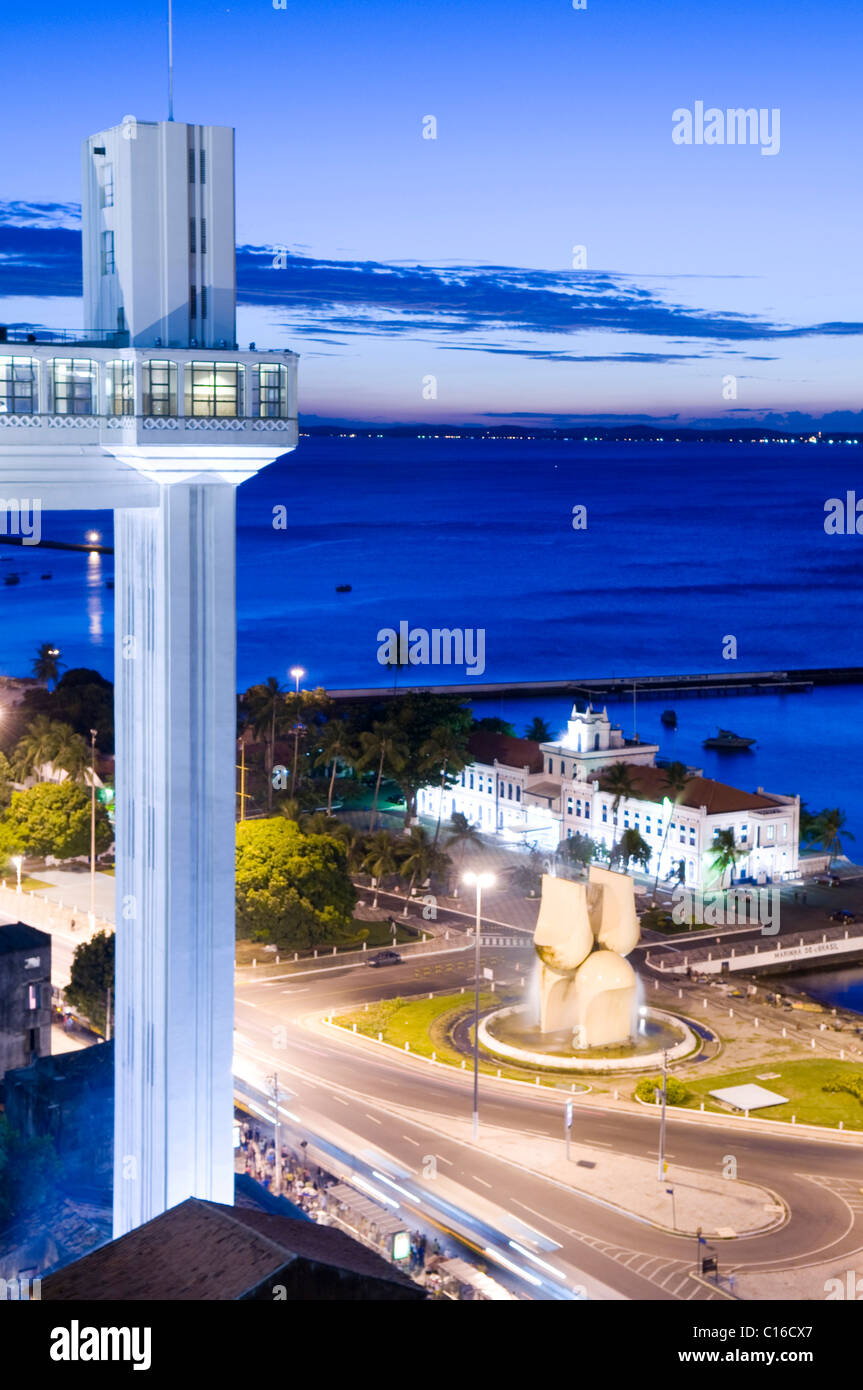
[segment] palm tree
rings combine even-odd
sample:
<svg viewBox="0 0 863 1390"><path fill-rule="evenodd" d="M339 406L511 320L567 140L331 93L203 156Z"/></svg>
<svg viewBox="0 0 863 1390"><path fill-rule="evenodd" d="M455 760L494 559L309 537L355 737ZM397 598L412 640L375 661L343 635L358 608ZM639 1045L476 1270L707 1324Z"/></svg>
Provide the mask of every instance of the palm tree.
<svg viewBox="0 0 863 1390"><path fill-rule="evenodd" d="M618 814L621 801L633 795L632 771L631 766L625 763L615 763L602 773L602 782L603 790L613 795L612 809L614 832L614 839L610 853L610 863L616 858L616 837Z"/></svg>
<svg viewBox="0 0 863 1390"><path fill-rule="evenodd" d="M439 837L445 788L454 784L449 780L451 775L461 773L467 764L468 759L464 735L445 725L434 727L429 737L420 747L421 763L421 770L429 770L440 767L439 804L433 844L437 846Z"/></svg>
<svg viewBox="0 0 863 1390"><path fill-rule="evenodd" d="M365 833L346 822L340 822L335 828L333 832L335 836L343 841L346 847L348 871L352 873L359 871L366 852L367 844L367 837Z"/></svg>
<svg viewBox="0 0 863 1390"><path fill-rule="evenodd" d="M480 847L482 843L479 828L469 822L464 814L460 812L453 812L450 821L450 832L446 844L448 848L461 845L461 853L459 861L459 872L454 896L458 897L458 881L461 877L467 846Z"/></svg>
<svg viewBox="0 0 863 1390"><path fill-rule="evenodd" d="M844 834L845 838L851 840L855 838L846 828L846 816L844 812L837 808L823 810L817 818L819 827L819 839L829 856L828 867L833 858L843 854L843 847L840 834Z"/></svg>
<svg viewBox="0 0 863 1390"><path fill-rule="evenodd" d="M729 828L717 831L712 848L712 866L719 876L720 888L725 887L725 876L728 871L733 877L733 870L738 860L745 855L746 851L738 848L735 841L734 830Z"/></svg>
<svg viewBox="0 0 863 1390"><path fill-rule="evenodd" d="M656 896L662 857L665 851L671 824L671 813L672 807L677 807L689 781L688 771L686 765L679 761L672 761L665 767L663 781L666 797L672 804L667 813L665 829L658 859L653 891L654 900Z"/></svg>
<svg viewBox="0 0 863 1390"><path fill-rule="evenodd" d="M375 721L371 731L363 731L360 735L362 753L355 764L359 768L377 764L377 774L374 794L369 823L369 832L373 830L376 817L380 786L385 765L390 772L397 772L403 767L408 755L408 750L402 733L394 724Z"/></svg>
<svg viewBox="0 0 863 1390"><path fill-rule="evenodd" d="M37 715L14 747L12 762L16 780L23 781L32 774L42 781L42 769L47 765L59 765L70 771L68 764L74 769L88 766L86 744L81 736L74 734L69 726L46 715ZM80 763L80 749L84 751L84 762ZM78 740L78 746L72 740Z"/></svg>
<svg viewBox="0 0 863 1390"><path fill-rule="evenodd" d="M525 729L524 738L541 743L546 743L551 741L553 737L553 733L548 724L544 719L535 715Z"/></svg>
<svg viewBox="0 0 863 1390"><path fill-rule="evenodd" d="M64 725L57 725L59 729L66 730L62 736L58 734L58 741L51 761L54 768L66 771L72 780L85 780L85 775L91 768L91 752L83 736L73 731ZM95 767L92 767L92 773L95 778Z"/></svg>
<svg viewBox="0 0 863 1390"><path fill-rule="evenodd" d="M445 865L449 857L437 849L435 843L430 839L426 830L420 826L413 826L405 843L401 846L404 856L399 868L400 877L410 878L403 915L407 915L409 903L417 880L423 883L434 873L440 871Z"/></svg>
<svg viewBox="0 0 863 1390"><path fill-rule="evenodd" d="M321 747L314 763L314 767L326 767L331 764L327 803L327 812L331 817L334 785L335 778L339 765L352 767L357 758L357 750L345 720L335 719L327 722L323 729L321 737Z"/></svg>
<svg viewBox="0 0 863 1390"><path fill-rule="evenodd" d="M32 665L32 671L37 680L47 683L52 682L55 689L58 681L60 668L65 664L59 661L60 652L54 643L45 642L40 645Z"/></svg>
<svg viewBox="0 0 863 1390"><path fill-rule="evenodd" d="M268 812L272 813L272 778L269 772L272 765L277 721L280 713L284 715L284 689L275 677L270 677L265 683L254 686L247 693L247 701L251 718L251 726L256 738L263 736L265 744L265 759L267 775L267 804Z"/></svg>
<svg viewBox="0 0 863 1390"><path fill-rule="evenodd" d="M380 830L369 837L362 865L363 869L371 875L375 891L372 907L377 908L381 881L388 875L397 871L398 863L394 837L389 830Z"/></svg>

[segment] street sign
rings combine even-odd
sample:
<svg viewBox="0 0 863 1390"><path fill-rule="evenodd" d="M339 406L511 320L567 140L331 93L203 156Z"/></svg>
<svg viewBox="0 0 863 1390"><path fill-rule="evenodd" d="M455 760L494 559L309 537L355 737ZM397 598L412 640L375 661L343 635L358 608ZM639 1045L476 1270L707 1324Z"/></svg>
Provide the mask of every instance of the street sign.
<svg viewBox="0 0 863 1390"><path fill-rule="evenodd" d="M482 972L483 976L486 980L493 980L494 978L493 969L486 967L484 967Z"/></svg>
<svg viewBox="0 0 863 1390"><path fill-rule="evenodd" d="M392 1248L392 1257L394 1261L401 1260L409 1258L411 1252L410 1237L410 1233L406 1231L399 1231L393 1235Z"/></svg>

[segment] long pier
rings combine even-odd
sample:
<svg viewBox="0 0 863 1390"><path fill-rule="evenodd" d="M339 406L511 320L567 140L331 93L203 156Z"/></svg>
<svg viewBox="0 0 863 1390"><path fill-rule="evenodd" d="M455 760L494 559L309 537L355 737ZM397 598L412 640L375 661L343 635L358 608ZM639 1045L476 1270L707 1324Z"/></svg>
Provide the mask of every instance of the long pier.
<svg viewBox="0 0 863 1390"><path fill-rule="evenodd" d="M807 693L817 686L863 684L863 666L743 672L728 671L694 674L628 676L486 683L469 680L456 684L397 685L392 687L328 690L331 699L350 701L372 701L400 695L430 692L477 699L508 697L564 696L591 701L630 697L634 689L640 699L661 698L693 698L717 695L791 693Z"/></svg>

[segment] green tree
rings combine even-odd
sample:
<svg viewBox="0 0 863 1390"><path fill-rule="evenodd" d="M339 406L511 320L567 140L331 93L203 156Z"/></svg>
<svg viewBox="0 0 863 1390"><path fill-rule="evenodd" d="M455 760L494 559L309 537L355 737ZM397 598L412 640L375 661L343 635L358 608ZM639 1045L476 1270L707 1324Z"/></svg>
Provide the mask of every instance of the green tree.
<svg viewBox="0 0 863 1390"><path fill-rule="evenodd" d="M51 855L61 860L87 855L90 849L90 796L81 786L70 781L59 783L39 783L27 791L13 793L8 807L0 820L0 853L11 854L18 853L40 857ZM96 852L100 853L109 847L113 840L113 831L103 807L96 802Z"/></svg>
<svg viewBox="0 0 863 1390"><path fill-rule="evenodd" d="M366 851L367 835L355 827L346 822L340 822L333 833L344 843L346 849L348 870L352 873L359 873Z"/></svg>
<svg viewBox="0 0 863 1390"><path fill-rule="evenodd" d="M358 755L356 743L346 722L340 719L332 719L324 725L321 735L321 745L314 763L314 767L330 768L327 803L327 812L331 816L335 777L340 766L353 767Z"/></svg>
<svg viewBox="0 0 863 1390"><path fill-rule="evenodd" d="M11 766L5 754L0 750L0 811L4 810L9 805L13 790L12 784L14 780Z"/></svg>
<svg viewBox="0 0 863 1390"><path fill-rule="evenodd" d="M846 839L851 840L855 838L846 828L846 814L838 808L824 809L818 816L818 837L824 849L829 853L830 860L844 853L841 835Z"/></svg>
<svg viewBox="0 0 863 1390"><path fill-rule="evenodd" d="M6 1116L0 1113L0 1229L16 1218L37 1210L44 1201L49 1188L59 1173L59 1166L52 1139L48 1136L27 1139L11 1126Z"/></svg>
<svg viewBox="0 0 863 1390"><path fill-rule="evenodd" d="M466 731L444 724L433 729L430 736L420 747L423 768L433 775L439 773L439 805L433 845L437 846L440 830L444 796L444 792L455 784L455 779L464 769L470 760L467 747L468 737Z"/></svg>
<svg viewBox="0 0 863 1390"><path fill-rule="evenodd" d="M547 743L552 741L553 737L553 733L546 720L538 716L534 716L525 729L524 738L541 743Z"/></svg>
<svg viewBox="0 0 863 1390"><path fill-rule="evenodd" d="M733 828L728 828L717 831L711 850L711 865L717 876L720 887L725 887L726 874L733 878L733 870L739 859L745 855L746 851L737 847Z"/></svg>
<svg viewBox="0 0 863 1390"><path fill-rule="evenodd" d="M443 760L436 762L428 756L433 742L440 744L443 736L442 732L445 728L452 737L448 742L450 749L458 748L463 763L470 761L467 746L472 719L471 711L458 697L427 692L407 694L387 702L385 717L399 732L405 750L399 767L392 770L393 777L401 789L405 800L404 824L406 829L415 821L417 812L417 793L421 787L440 780ZM451 751L448 761L452 766L454 755Z"/></svg>
<svg viewBox="0 0 863 1390"><path fill-rule="evenodd" d="M662 844L657 860L657 867L652 896L656 896L661 863L669 835L673 809L679 805L689 781L688 769L685 764L679 761L672 761L665 767L663 780L665 793L665 798L671 803L668 807L663 804L663 813L665 820L665 826Z"/></svg>
<svg viewBox="0 0 863 1390"><path fill-rule="evenodd" d="M362 868L372 877L374 888L373 907L377 907L379 894L382 880L397 871L399 866L399 858L395 840L392 834L386 830L379 830L368 837Z"/></svg>
<svg viewBox="0 0 863 1390"><path fill-rule="evenodd" d="M406 742L397 726L391 722L381 722L377 721L370 731L363 731L360 735L361 752L356 763L357 768L376 766L376 781L368 828L370 833L374 828L382 778L385 768L389 775L396 776L407 760L408 750Z"/></svg>
<svg viewBox="0 0 863 1390"><path fill-rule="evenodd" d="M101 931L94 934L89 941L82 942L76 947L70 971L70 982L65 991L66 1001L83 1014L100 1034L106 1035L108 989L114 990L115 966L115 934Z"/></svg>
<svg viewBox="0 0 863 1390"><path fill-rule="evenodd" d="M516 733L514 725L510 722L496 716L485 716L478 720L474 719L470 731L485 731L515 737Z"/></svg>
<svg viewBox="0 0 863 1390"><path fill-rule="evenodd" d="M402 914L407 915L409 902L414 890L416 882L424 883L432 874L443 872L449 864L449 856L437 848L436 843L422 826L412 826L407 841L401 847L403 857L399 866L400 877L409 878L408 894Z"/></svg>
<svg viewBox="0 0 863 1390"><path fill-rule="evenodd" d="M32 664L32 671L37 680L45 682L52 682L56 688L62 664L59 659L60 653L55 644L50 642L44 642L39 647L35 658Z"/></svg>
<svg viewBox="0 0 863 1390"><path fill-rule="evenodd" d="M635 828L625 828L622 833L616 846L613 857L623 863L624 871L628 869L630 862L634 861L646 871L649 867L651 855L651 847Z"/></svg>
<svg viewBox="0 0 863 1390"><path fill-rule="evenodd" d="M267 810L272 813L272 775L273 757L277 726L283 723L285 717L284 688L275 677L269 677L266 682L252 687L245 695L245 703L249 714L251 728L256 738L263 738L265 766L267 785Z"/></svg>
<svg viewBox="0 0 863 1390"><path fill-rule="evenodd" d="M242 822L237 825L236 896L237 935L291 949L314 946L337 940L351 923L356 894L348 874L346 845L333 835L303 834L295 823L281 816Z"/></svg>
<svg viewBox="0 0 863 1390"><path fill-rule="evenodd" d="M625 763L614 763L601 774L601 789L613 795L612 808L613 816L616 824L617 814L621 801L631 797L634 791L631 766Z"/></svg>
<svg viewBox="0 0 863 1390"><path fill-rule="evenodd" d="M482 846L481 834L478 828L467 820L466 816L460 812L454 812L450 818L449 827L449 835L446 842L447 850L460 845L461 851L459 859L459 870L456 882L455 896L459 895L459 888L466 852L469 847L478 848Z"/></svg>
<svg viewBox="0 0 863 1390"><path fill-rule="evenodd" d="M597 848L596 842L588 836L577 833L559 843L557 853L563 861L585 868L596 858Z"/></svg>

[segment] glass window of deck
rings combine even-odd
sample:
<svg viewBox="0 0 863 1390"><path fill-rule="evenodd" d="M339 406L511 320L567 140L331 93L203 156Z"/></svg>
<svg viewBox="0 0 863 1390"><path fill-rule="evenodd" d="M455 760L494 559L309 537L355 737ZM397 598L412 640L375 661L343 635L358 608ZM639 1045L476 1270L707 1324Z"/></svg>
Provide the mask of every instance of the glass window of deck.
<svg viewBox="0 0 863 1390"><path fill-rule="evenodd" d="M51 364L52 404L54 413L60 415L89 415L94 413L95 364L88 359L55 358Z"/></svg>
<svg viewBox="0 0 863 1390"><path fill-rule="evenodd" d="M134 367L131 361L117 360L106 363L107 410L109 415L134 415Z"/></svg>
<svg viewBox="0 0 863 1390"><path fill-rule="evenodd" d="M243 415L243 369L240 364L194 361L187 365L185 372L185 399L187 416L232 417Z"/></svg>
<svg viewBox="0 0 863 1390"><path fill-rule="evenodd" d="M288 380L287 367L274 363L272 364L260 364L256 369L258 376L258 413L262 418L286 418L288 414Z"/></svg>
<svg viewBox="0 0 863 1390"><path fill-rule="evenodd" d="M7 414L35 413L38 407L37 385L38 381L38 365L35 359L22 356L0 357L0 413Z"/></svg>
<svg viewBox="0 0 863 1390"><path fill-rule="evenodd" d="M144 363L142 369L142 414L150 416L175 416L177 412L177 364L167 360L156 359Z"/></svg>

